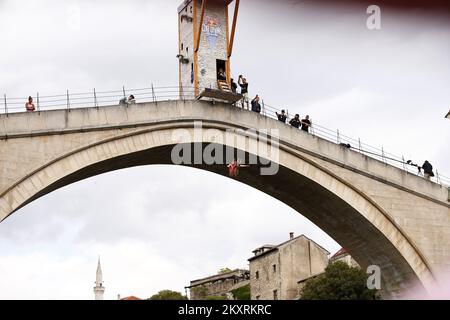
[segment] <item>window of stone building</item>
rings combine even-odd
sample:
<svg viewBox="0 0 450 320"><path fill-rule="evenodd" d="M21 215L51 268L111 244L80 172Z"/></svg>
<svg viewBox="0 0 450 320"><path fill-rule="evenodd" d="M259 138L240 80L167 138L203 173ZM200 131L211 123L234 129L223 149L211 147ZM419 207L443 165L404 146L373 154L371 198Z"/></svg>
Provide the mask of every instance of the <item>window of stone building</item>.
<svg viewBox="0 0 450 320"><path fill-rule="evenodd" d="M278 292L279 291L275 290L273 292L273 298L274 300L278 300Z"/></svg>
<svg viewBox="0 0 450 320"><path fill-rule="evenodd" d="M256 295L256 300L260 300L260 295L258 295L257 297Z"/></svg>
<svg viewBox="0 0 450 320"><path fill-rule="evenodd" d="M275 274L277 270L276 265L275 263L273 266L273 271Z"/></svg>
<svg viewBox="0 0 450 320"><path fill-rule="evenodd" d="M255 275L256 279L259 279L259 271L256 271Z"/></svg>

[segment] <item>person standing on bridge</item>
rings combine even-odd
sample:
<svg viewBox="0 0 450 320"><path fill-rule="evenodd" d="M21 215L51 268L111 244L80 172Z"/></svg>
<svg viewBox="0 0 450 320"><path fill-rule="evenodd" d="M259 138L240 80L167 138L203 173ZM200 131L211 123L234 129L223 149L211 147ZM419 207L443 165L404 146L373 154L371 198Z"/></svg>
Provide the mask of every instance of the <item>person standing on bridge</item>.
<svg viewBox="0 0 450 320"><path fill-rule="evenodd" d="M284 123L286 123L287 117L285 113L285 110L281 110L281 114L280 114L277 112L275 112L277 116L278 120Z"/></svg>
<svg viewBox="0 0 450 320"><path fill-rule="evenodd" d="M260 99L259 95L256 95L254 99L251 102L251 108L253 112L255 112L260 113L261 111L261 107L260 102L259 104Z"/></svg>
<svg viewBox="0 0 450 320"><path fill-rule="evenodd" d="M306 115L305 119L302 119L301 124L301 129L306 132L309 132L309 128L311 127L311 122L309 116L310 115Z"/></svg>
<svg viewBox="0 0 450 320"><path fill-rule="evenodd" d="M237 94L237 90L238 86L236 82L235 82L233 78L231 78L230 81L231 91L235 94ZM233 102L232 105L236 107L237 107L237 103L235 102Z"/></svg>
<svg viewBox="0 0 450 320"><path fill-rule="evenodd" d="M242 103L242 107L243 109L245 104L248 111L249 107L249 102L248 87L249 85L246 79L241 75L240 74L238 81L238 83L241 88L241 93L243 96Z"/></svg>
<svg viewBox="0 0 450 320"><path fill-rule="evenodd" d="M232 77L230 81L231 85L231 89L233 93L237 93L237 88L238 86Z"/></svg>
<svg viewBox="0 0 450 320"><path fill-rule="evenodd" d="M292 127L299 128L301 124L301 120L300 119L299 114L296 114L294 118L292 119L291 120L289 123Z"/></svg>
<svg viewBox="0 0 450 320"><path fill-rule="evenodd" d="M29 95L28 101L25 105L26 110L27 112L31 112L35 111L35 106L33 102L33 98L30 96Z"/></svg>
<svg viewBox="0 0 450 320"><path fill-rule="evenodd" d="M422 168L424 171L424 175L425 179L430 180L431 177L434 177L433 168L433 166L426 160L422 166Z"/></svg>

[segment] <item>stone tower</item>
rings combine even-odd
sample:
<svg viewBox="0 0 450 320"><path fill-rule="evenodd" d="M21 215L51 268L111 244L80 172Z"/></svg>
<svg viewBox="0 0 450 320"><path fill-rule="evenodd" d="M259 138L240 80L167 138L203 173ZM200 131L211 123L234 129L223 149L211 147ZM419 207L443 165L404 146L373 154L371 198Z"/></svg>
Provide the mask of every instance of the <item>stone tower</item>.
<svg viewBox="0 0 450 320"><path fill-rule="evenodd" d="M179 74L180 96L182 93L184 98L193 98L198 96L200 92L206 88L215 89L219 89L217 76L220 69L223 69L227 76L226 80L229 85L230 79L230 59L232 52L238 12L240 0L236 0L231 28L229 25L228 8L232 0L186 0L178 7L179 39Z"/></svg>
<svg viewBox="0 0 450 320"><path fill-rule="evenodd" d="M103 296L105 291L105 287L103 285L102 273L100 261L100 257L98 260L98 262L96 274L96 280L95 282L96 286L94 287L95 299L96 300L103 300Z"/></svg>

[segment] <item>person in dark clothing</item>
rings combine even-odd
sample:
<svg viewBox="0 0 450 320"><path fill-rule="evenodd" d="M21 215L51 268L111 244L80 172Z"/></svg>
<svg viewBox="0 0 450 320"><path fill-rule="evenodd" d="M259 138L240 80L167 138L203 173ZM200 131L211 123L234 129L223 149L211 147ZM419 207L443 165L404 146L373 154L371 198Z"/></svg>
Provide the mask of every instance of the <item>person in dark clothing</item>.
<svg viewBox="0 0 450 320"><path fill-rule="evenodd" d="M241 93L243 97L242 102L242 107L243 109L245 104L248 110L249 108L249 104L248 87L249 85L246 79L241 75L240 74L238 81L238 83L241 88Z"/></svg>
<svg viewBox="0 0 450 320"><path fill-rule="evenodd" d="M234 83L234 79L231 78L231 89L233 93L237 93L237 88L238 86L235 81Z"/></svg>
<svg viewBox="0 0 450 320"><path fill-rule="evenodd" d="M261 107L260 102L259 104L260 99L259 95L255 95L257 96L251 101L251 110L254 112L260 113L261 111Z"/></svg>
<svg viewBox="0 0 450 320"><path fill-rule="evenodd" d="M301 129L306 132L309 132L309 129L311 125L311 122L309 118L309 115L306 115L305 119L301 120Z"/></svg>
<svg viewBox="0 0 450 320"><path fill-rule="evenodd" d="M290 120L289 124L293 127L298 128L299 128L301 124L301 120L300 119L299 114L296 114L294 118Z"/></svg>
<svg viewBox="0 0 450 320"><path fill-rule="evenodd" d="M217 79L220 80L226 81L227 78L226 75L225 71L221 68L220 68L218 72Z"/></svg>
<svg viewBox="0 0 450 320"><path fill-rule="evenodd" d="M434 177L433 168L433 166L426 160L422 166L422 168L424 171L424 177L428 180L430 180L431 177Z"/></svg>
<svg viewBox="0 0 450 320"><path fill-rule="evenodd" d="M276 114L277 116L279 121L284 122L282 123L286 123L287 117L285 113L285 110L281 110L281 114L280 115L277 111Z"/></svg>
<svg viewBox="0 0 450 320"><path fill-rule="evenodd" d="M418 169L418 174L420 175L422 172L422 168L423 167L419 166L411 160L409 160L405 163L407 164L415 167Z"/></svg>

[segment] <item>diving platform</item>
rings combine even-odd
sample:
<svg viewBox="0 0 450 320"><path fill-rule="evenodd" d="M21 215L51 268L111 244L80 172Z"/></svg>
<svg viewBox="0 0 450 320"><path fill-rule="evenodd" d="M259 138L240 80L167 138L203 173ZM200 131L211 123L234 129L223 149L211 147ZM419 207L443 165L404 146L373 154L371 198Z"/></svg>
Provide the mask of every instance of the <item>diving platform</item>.
<svg viewBox="0 0 450 320"><path fill-rule="evenodd" d="M232 104L238 102L244 97L240 94L234 93L230 91L226 91L214 89L206 88L197 96L197 100L199 100L210 99L223 101L227 103Z"/></svg>

